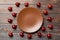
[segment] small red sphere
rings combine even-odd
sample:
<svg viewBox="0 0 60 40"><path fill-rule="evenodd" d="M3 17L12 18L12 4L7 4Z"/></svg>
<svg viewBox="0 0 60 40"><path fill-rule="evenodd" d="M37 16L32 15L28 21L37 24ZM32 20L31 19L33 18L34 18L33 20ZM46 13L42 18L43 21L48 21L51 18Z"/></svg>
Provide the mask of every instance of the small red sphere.
<svg viewBox="0 0 60 40"><path fill-rule="evenodd" d="M13 20L12 19L8 19L8 23L12 23Z"/></svg>
<svg viewBox="0 0 60 40"><path fill-rule="evenodd" d="M24 3L25 7L28 7L30 5L28 4L30 3L26 2Z"/></svg>
<svg viewBox="0 0 60 40"><path fill-rule="evenodd" d="M51 9L52 9L53 6L50 4L48 4L48 8Z"/></svg>
<svg viewBox="0 0 60 40"><path fill-rule="evenodd" d="M51 38L51 34L49 32L47 35L48 38Z"/></svg>
<svg viewBox="0 0 60 40"><path fill-rule="evenodd" d="M12 10L12 7L8 7L8 9L11 13Z"/></svg>
<svg viewBox="0 0 60 40"><path fill-rule="evenodd" d="M24 33L22 32L19 33L20 37L24 37Z"/></svg>
<svg viewBox="0 0 60 40"><path fill-rule="evenodd" d="M18 7L21 5L19 4L21 3L17 2L14 4Z"/></svg>
<svg viewBox="0 0 60 40"><path fill-rule="evenodd" d="M47 20L51 22L52 21L52 17L48 17Z"/></svg>
<svg viewBox="0 0 60 40"><path fill-rule="evenodd" d="M37 33L38 37L42 37L42 34L39 32Z"/></svg>
<svg viewBox="0 0 60 40"><path fill-rule="evenodd" d="M27 35L28 39L31 39L33 37L31 36L33 35L29 34Z"/></svg>
<svg viewBox="0 0 60 40"><path fill-rule="evenodd" d="M16 13L14 11L12 14L13 17L16 17Z"/></svg>
<svg viewBox="0 0 60 40"><path fill-rule="evenodd" d="M38 2L36 3L37 7L40 7L42 5L40 4L42 3Z"/></svg>
<svg viewBox="0 0 60 40"><path fill-rule="evenodd" d="M41 30L44 31L46 30L45 27L42 27Z"/></svg>
<svg viewBox="0 0 60 40"><path fill-rule="evenodd" d="M48 24L48 28L51 29L53 29L53 25L52 24Z"/></svg>
<svg viewBox="0 0 60 40"><path fill-rule="evenodd" d="M12 28L15 29L17 28L17 25L12 25Z"/></svg>
<svg viewBox="0 0 60 40"><path fill-rule="evenodd" d="M48 11L47 10L43 10L43 12L46 16L48 13Z"/></svg>
<svg viewBox="0 0 60 40"><path fill-rule="evenodd" d="M8 35L9 37L13 37L13 33L11 32L9 32Z"/></svg>

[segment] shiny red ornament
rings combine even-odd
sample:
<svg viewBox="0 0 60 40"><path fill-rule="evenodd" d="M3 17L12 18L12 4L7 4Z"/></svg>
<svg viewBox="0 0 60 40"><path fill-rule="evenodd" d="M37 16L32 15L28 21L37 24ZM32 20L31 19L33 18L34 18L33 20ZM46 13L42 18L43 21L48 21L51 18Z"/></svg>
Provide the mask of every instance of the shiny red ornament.
<svg viewBox="0 0 60 40"><path fill-rule="evenodd" d="M51 22L52 21L52 17L48 17L47 20Z"/></svg>
<svg viewBox="0 0 60 40"><path fill-rule="evenodd" d="M42 5L40 4L42 3L38 2L36 3L37 7L40 7Z"/></svg>
<svg viewBox="0 0 60 40"><path fill-rule="evenodd" d="M9 37L13 37L13 33L11 32L9 32L8 35Z"/></svg>
<svg viewBox="0 0 60 40"><path fill-rule="evenodd" d="M39 31L37 34L38 37L42 37L42 35Z"/></svg>
<svg viewBox="0 0 60 40"><path fill-rule="evenodd" d="M8 7L8 9L11 13L12 10L12 7Z"/></svg>
<svg viewBox="0 0 60 40"><path fill-rule="evenodd" d="M12 28L15 29L17 28L17 25L12 25Z"/></svg>
<svg viewBox="0 0 60 40"><path fill-rule="evenodd" d="M31 39L32 37L32 35L31 34L27 34L28 39Z"/></svg>
<svg viewBox="0 0 60 40"><path fill-rule="evenodd" d="M12 19L8 19L8 23L12 23L13 20Z"/></svg>
<svg viewBox="0 0 60 40"><path fill-rule="evenodd" d="M47 10L43 10L44 15L48 15L48 11Z"/></svg>
<svg viewBox="0 0 60 40"><path fill-rule="evenodd" d="M41 30L44 31L46 30L46 28L42 26Z"/></svg>
<svg viewBox="0 0 60 40"><path fill-rule="evenodd" d="M19 33L20 37L24 37L24 33L22 32Z"/></svg>
<svg viewBox="0 0 60 40"><path fill-rule="evenodd" d="M51 34L49 32L47 35L48 38L51 38Z"/></svg>
<svg viewBox="0 0 60 40"><path fill-rule="evenodd" d="M14 4L18 7L21 5L19 4L21 3L17 2Z"/></svg>
<svg viewBox="0 0 60 40"><path fill-rule="evenodd" d="M28 1L27 3L26 1L24 4L25 7L28 7L29 5Z"/></svg>
<svg viewBox="0 0 60 40"><path fill-rule="evenodd" d="M54 7L50 4L48 4L48 8L51 9Z"/></svg>
<svg viewBox="0 0 60 40"><path fill-rule="evenodd" d="M16 13L14 11L12 14L13 17L16 17Z"/></svg>
<svg viewBox="0 0 60 40"><path fill-rule="evenodd" d="M52 24L48 24L48 28L51 29L53 29L53 25Z"/></svg>

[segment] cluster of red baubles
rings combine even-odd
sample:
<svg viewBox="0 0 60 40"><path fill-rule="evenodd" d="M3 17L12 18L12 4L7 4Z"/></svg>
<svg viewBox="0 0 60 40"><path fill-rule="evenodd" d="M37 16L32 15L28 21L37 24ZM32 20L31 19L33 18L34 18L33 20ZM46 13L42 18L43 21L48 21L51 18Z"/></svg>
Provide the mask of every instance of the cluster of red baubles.
<svg viewBox="0 0 60 40"><path fill-rule="evenodd" d="M46 26L50 29L53 29L53 25L52 24L48 24L48 26ZM44 10L43 11L44 15L48 15L48 11L46 9ZM48 9L52 9L54 7L50 4L48 4ZM32 38L32 35L31 34L27 34L27 38L30 39ZM9 37L13 37L13 33L11 32L9 32L8 35ZM19 7L20 5L19 1L18 3L17 1L15 4L16 7ZM28 7L29 5L28 1L27 3L26 1L24 4L25 7ZM36 4L37 7L40 7L41 5L40 1L39 3L38 1ZM14 21L12 19L8 19L8 23L12 24L11 23ZM24 33L22 32L19 33L20 37L24 37ZM46 19L51 22L52 20L52 16L51 18L50 16ZM42 37L42 35L39 31L37 34L38 37ZM9 9L8 10L11 12L13 11L11 10L13 10L11 6L7 8ZM13 18L14 16L15 18L17 13L13 12L12 14ZM12 25L12 28L15 29L17 28L17 25ZM49 32L47 35L48 38L51 38L51 34ZM41 29L43 31L45 31L46 29L43 25Z"/></svg>
<svg viewBox="0 0 60 40"><path fill-rule="evenodd" d="M17 2L15 3L16 7L19 7L21 5L19 4L21 3ZM28 7L29 5L28 1L27 3L26 1L24 4L25 7ZM39 3L38 1L36 4L37 7L40 7L41 5L40 1ZM48 4L48 8L51 9L54 7L50 4ZM11 6L7 8L9 9L7 10L12 11L12 7ZM48 13L47 10L44 10L44 14L47 14Z"/></svg>
<svg viewBox="0 0 60 40"><path fill-rule="evenodd" d="M32 34L27 34L27 38L30 39L32 39ZM9 37L13 37L13 33L11 32L9 32L8 35ZM24 38L22 37L24 37L24 33L22 32L19 33L20 37ZM37 35L37 37L42 37L42 33L38 32ZM46 35L48 38L51 38L52 35L49 33Z"/></svg>

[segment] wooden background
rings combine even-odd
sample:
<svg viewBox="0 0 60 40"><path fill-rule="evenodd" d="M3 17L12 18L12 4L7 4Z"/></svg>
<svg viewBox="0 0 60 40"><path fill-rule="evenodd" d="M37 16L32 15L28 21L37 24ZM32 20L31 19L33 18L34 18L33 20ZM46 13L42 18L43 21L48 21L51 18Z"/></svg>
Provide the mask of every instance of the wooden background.
<svg viewBox="0 0 60 40"><path fill-rule="evenodd" d="M35 4L37 4L35 3L40 1L41 3L41 7L39 9L41 12L44 18L44 25L46 28L46 32L42 32L40 31L44 36L42 38L38 38L36 34L37 33L32 34L32 39L31 40L60 40L60 0L0 0L0 40L29 40L27 37L27 36L26 32L24 35L25 35L22 39L19 35L20 30L18 28L15 30L14 30L11 28L12 24L18 24L16 22L16 18L13 18L11 14L12 12L16 12L18 15L19 9L20 11L23 7L24 9L24 4L23 6L24 2L29 2L31 4L29 6L37 8ZM49 25L50 23L54 25L54 26L53 30L49 30L47 27L48 23ZM10 38L7 33L9 32L7 31L12 31L14 36L12 37L14 38ZM47 9L49 13L47 16L44 15L42 11L45 9ZM46 20L48 16L50 16L54 19L53 20L52 22L49 22ZM47 6L50 2L53 6L53 9L51 10L48 9ZM52 35L52 39L48 39L46 35L47 33L51 33ZM10 24L7 22L8 18L12 18L13 19L13 23L11 24ZM10 12L6 9L10 6L14 7L13 8L13 10L14 11ZM21 3L20 7L17 8L15 5L15 2L20 2Z"/></svg>

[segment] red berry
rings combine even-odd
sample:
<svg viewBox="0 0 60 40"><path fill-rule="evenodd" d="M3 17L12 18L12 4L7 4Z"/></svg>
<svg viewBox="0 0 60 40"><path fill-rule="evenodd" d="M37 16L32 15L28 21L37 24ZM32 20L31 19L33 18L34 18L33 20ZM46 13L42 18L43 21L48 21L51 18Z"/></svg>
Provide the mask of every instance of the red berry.
<svg viewBox="0 0 60 40"><path fill-rule="evenodd" d="M24 37L24 33L22 32L19 33L20 37Z"/></svg>
<svg viewBox="0 0 60 40"><path fill-rule="evenodd" d="M53 29L53 25L52 24L48 24L48 28L51 29Z"/></svg>
<svg viewBox="0 0 60 40"><path fill-rule="evenodd" d="M27 35L28 39L31 39L33 37L31 36L33 35L29 34Z"/></svg>
<svg viewBox="0 0 60 40"><path fill-rule="evenodd" d="M21 5L19 4L21 3L17 2L14 4L18 7Z"/></svg>
<svg viewBox="0 0 60 40"><path fill-rule="evenodd" d="M51 9L52 9L53 6L50 4L48 4L48 8Z"/></svg>
<svg viewBox="0 0 60 40"><path fill-rule="evenodd" d="M47 35L48 38L51 38L51 34L49 32Z"/></svg>
<svg viewBox="0 0 60 40"><path fill-rule="evenodd" d="M40 4L42 3L38 2L36 3L37 7L40 7L42 5Z"/></svg>
<svg viewBox="0 0 60 40"><path fill-rule="evenodd" d="M12 28L15 29L17 28L17 25L12 25Z"/></svg>
<svg viewBox="0 0 60 40"><path fill-rule="evenodd" d="M8 22L11 23L12 23L13 20L12 19L8 19Z"/></svg>
<svg viewBox="0 0 60 40"><path fill-rule="evenodd" d="M43 10L43 12L46 16L48 13L48 11L47 10Z"/></svg>
<svg viewBox="0 0 60 40"><path fill-rule="evenodd" d="M12 7L8 7L8 9L11 13L12 10Z"/></svg>
<svg viewBox="0 0 60 40"><path fill-rule="evenodd" d="M48 17L47 20L51 22L52 21L52 17Z"/></svg>
<svg viewBox="0 0 60 40"><path fill-rule="evenodd" d="M28 4L30 3L26 2L24 3L25 7L28 7L30 5Z"/></svg>
<svg viewBox="0 0 60 40"><path fill-rule="evenodd" d="M45 27L42 27L41 30L44 31L46 30Z"/></svg>
<svg viewBox="0 0 60 40"><path fill-rule="evenodd" d="M42 34L39 32L37 33L38 37L42 37Z"/></svg>
<svg viewBox="0 0 60 40"><path fill-rule="evenodd" d="M8 35L9 37L13 37L13 33L11 32L9 32Z"/></svg>
<svg viewBox="0 0 60 40"><path fill-rule="evenodd" d="M12 16L15 17L16 17L16 13L12 13Z"/></svg>

